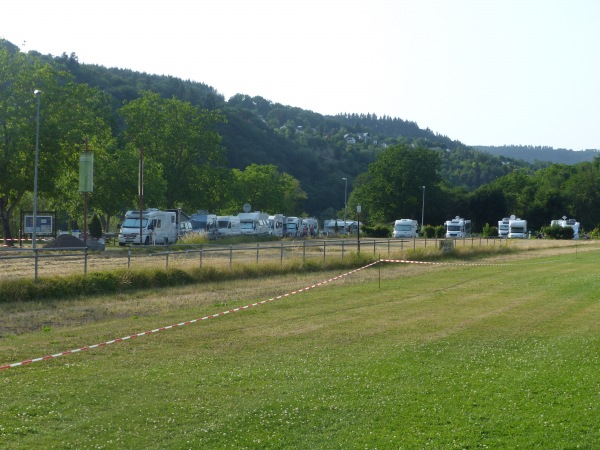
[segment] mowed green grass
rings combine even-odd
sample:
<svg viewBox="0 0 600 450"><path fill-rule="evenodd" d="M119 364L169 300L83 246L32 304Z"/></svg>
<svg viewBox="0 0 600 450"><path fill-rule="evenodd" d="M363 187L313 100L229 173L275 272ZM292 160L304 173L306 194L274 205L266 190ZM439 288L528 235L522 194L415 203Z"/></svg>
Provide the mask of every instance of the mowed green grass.
<svg viewBox="0 0 600 450"><path fill-rule="evenodd" d="M598 448L600 444L600 275L598 268L600 251L518 260L509 265L382 265L380 283L378 267L367 269L328 285L254 308L94 350L0 371L0 448L234 448L371 449L408 448ZM0 339L0 365L99 342L207 315L263 299L228 297L226 306L217 304L195 308L187 307L155 315L123 318ZM171 295L169 290L154 295Z"/></svg>

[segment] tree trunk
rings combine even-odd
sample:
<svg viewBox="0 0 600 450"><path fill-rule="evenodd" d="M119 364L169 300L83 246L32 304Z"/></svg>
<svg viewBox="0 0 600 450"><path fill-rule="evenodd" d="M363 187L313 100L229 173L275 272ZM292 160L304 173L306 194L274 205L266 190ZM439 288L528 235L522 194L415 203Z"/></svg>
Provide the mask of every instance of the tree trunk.
<svg viewBox="0 0 600 450"><path fill-rule="evenodd" d="M0 198L0 220L2 224L2 228L4 241L4 244L10 247L14 246L14 245L10 228L10 221L11 211L6 208L6 202L5 198Z"/></svg>

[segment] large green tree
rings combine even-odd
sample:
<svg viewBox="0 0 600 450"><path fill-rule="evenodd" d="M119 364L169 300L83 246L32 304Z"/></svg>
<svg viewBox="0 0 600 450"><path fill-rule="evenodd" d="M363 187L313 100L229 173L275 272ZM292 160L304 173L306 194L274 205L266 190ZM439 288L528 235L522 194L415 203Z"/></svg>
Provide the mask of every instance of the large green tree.
<svg viewBox="0 0 600 450"><path fill-rule="evenodd" d="M11 238L10 219L26 193L33 191L37 127L37 114L39 105L38 192L39 198L52 199L65 210L70 208L77 190L76 175L78 168L78 154L86 137L98 143L110 139L110 128L106 122L109 111L99 112L96 101L101 95L97 90L81 85L74 84L66 73L55 70L51 65L42 63L31 54L24 54L5 46L0 45L0 147L0 215L4 238ZM42 92L34 97L35 89Z"/></svg>
<svg viewBox="0 0 600 450"><path fill-rule="evenodd" d="M214 207L216 191L214 187L220 184L224 166L224 150L221 145L221 139L214 127L225 119L218 111L201 110L189 103L174 99L163 99L157 94L145 90L140 98L125 104L119 111L125 122L126 127L123 136L124 146L133 151L143 150L144 160L159 165L162 179L153 178L145 174L144 179L144 196L148 185L165 183L164 203L153 206L182 207L190 209ZM130 177L138 177L136 172ZM131 199L132 207L135 199Z"/></svg>
<svg viewBox="0 0 600 450"><path fill-rule="evenodd" d="M299 181L287 173L280 173L275 165L264 165L252 164L243 171L233 168L234 189L230 211L241 211L243 204L248 202L254 210L287 215L300 215L302 202L306 199L306 193L302 190Z"/></svg>
<svg viewBox="0 0 600 450"><path fill-rule="evenodd" d="M373 223L388 223L400 218L411 218L421 220L423 191L422 186L426 186L431 198L436 198L439 191L440 178L438 174L441 164L439 152L421 147L414 148L404 142L387 148L379 154L376 161L370 164L367 172L358 177L349 203L353 209L355 204L360 203L364 212L363 217L368 216Z"/></svg>

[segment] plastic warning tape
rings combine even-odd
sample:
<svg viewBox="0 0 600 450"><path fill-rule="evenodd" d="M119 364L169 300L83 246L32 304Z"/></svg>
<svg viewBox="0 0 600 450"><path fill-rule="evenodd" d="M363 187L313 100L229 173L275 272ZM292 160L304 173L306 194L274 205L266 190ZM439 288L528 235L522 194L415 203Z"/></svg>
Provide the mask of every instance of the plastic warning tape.
<svg viewBox="0 0 600 450"><path fill-rule="evenodd" d="M456 263L440 262L418 261L407 260L395 259L380 259L379 262L398 263L414 264L423 265L444 265L449 266L447 265L460 266L510 266L514 264L508 264L486 263Z"/></svg>
<svg viewBox="0 0 600 450"><path fill-rule="evenodd" d="M343 278L381 262L376 260L375 262L315 284L284 294L254 303L199 318L170 325L108 341L71 350L22 361L10 364L1 365L0 370L3 370L48 360L77 353L96 348L104 347L109 345L168 330L222 316L265 304L313 289Z"/></svg>

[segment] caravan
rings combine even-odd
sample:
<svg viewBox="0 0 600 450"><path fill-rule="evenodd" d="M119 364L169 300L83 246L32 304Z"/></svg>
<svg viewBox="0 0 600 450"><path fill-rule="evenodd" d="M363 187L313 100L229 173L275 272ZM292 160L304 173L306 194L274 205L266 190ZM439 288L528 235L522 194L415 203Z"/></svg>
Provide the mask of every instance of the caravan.
<svg viewBox="0 0 600 450"><path fill-rule="evenodd" d="M254 211L256 212L239 213L238 216L240 227L241 234L246 235L253 235L257 236L266 235L269 233L269 218L268 214Z"/></svg>
<svg viewBox="0 0 600 450"><path fill-rule="evenodd" d="M121 226L118 239L120 247L129 244L165 244L176 243L178 236L178 231L176 217L176 213L172 211L162 211L154 208L142 211L141 218L140 211L131 210L126 213L124 222ZM142 233L140 237L140 228Z"/></svg>
<svg viewBox="0 0 600 450"><path fill-rule="evenodd" d="M418 224L416 220L408 219L395 220L393 234L393 238L418 238Z"/></svg>
<svg viewBox="0 0 600 450"><path fill-rule="evenodd" d="M209 239L216 239L218 233L218 229L217 216L214 214L210 214L206 211L201 211L201 210L191 215L191 219L192 231L196 233L202 233L207 235Z"/></svg>
<svg viewBox="0 0 600 450"><path fill-rule="evenodd" d="M508 237L509 230L509 226L510 218L502 218L504 219L498 221L498 236L502 238L504 238Z"/></svg>
<svg viewBox="0 0 600 450"><path fill-rule="evenodd" d="M217 216L218 232L218 237L224 237L237 236L241 234L240 226L240 222L237 216Z"/></svg>
<svg viewBox="0 0 600 450"><path fill-rule="evenodd" d="M301 230L302 219L295 217L287 217L286 219L284 231L284 236L289 237L296 237L300 236Z"/></svg>
<svg viewBox="0 0 600 450"><path fill-rule="evenodd" d="M284 226L286 219L282 214L276 214L268 216L269 228L269 234L273 236L283 237L284 233Z"/></svg>
<svg viewBox="0 0 600 450"><path fill-rule="evenodd" d="M471 236L471 220L467 220L458 216L453 219L445 222L446 232L445 238L465 238Z"/></svg>
<svg viewBox="0 0 600 450"><path fill-rule="evenodd" d="M573 229L573 239L579 239L580 223L575 220L577 219L569 219L565 216L563 216L562 219L556 220L551 220L551 226L560 226L564 228L569 227Z"/></svg>
<svg viewBox="0 0 600 450"><path fill-rule="evenodd" d="M516 217L517 216L511 215L509 222L509 229L507 237L510 238L527 238L528 236L527 225L527 221Z"/></svg>
<svg viewBox="0 0 600 450"><path fill-rule="evenodd" d="M309 217L311 218L306 218L302 219L302 235L307 236L316 237L319 232L319 226L317 218Z"/></svg>

